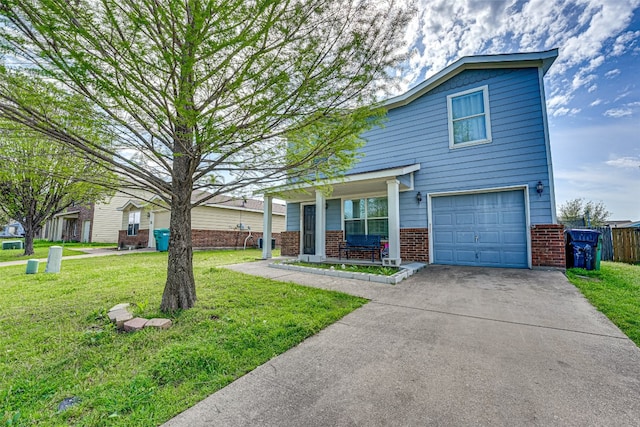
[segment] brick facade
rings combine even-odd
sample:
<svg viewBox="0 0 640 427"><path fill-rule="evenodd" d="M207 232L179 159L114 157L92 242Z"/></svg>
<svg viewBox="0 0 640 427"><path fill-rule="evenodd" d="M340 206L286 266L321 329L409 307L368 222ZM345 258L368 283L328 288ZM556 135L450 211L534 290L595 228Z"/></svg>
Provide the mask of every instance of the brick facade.
<svg viewBox="0 0 640 427"><path fill-rule="evenodd" d="M118 243L118 248L125 248L129 246L132 246L136 248L144 248L148 246L149 238L149 229L139 229L137 235L133 236L127 236L127 230L119 230Z"/></svg>
<svg viewBox="0 0 640 427"><path fill-rule="evenodd" d="M226 230L192 230L192 244L194 248L244 248L244 242L248 235L248 231ZM119 230L118 247L123 248L129 246L133 246L137 248L147 247L149 239L149 229L139 229L137 236L127 236L127 230ZM258 239L262 237L262 232L252 232L252 238L248 239L246 248L258 248ZM272 233L272 237L275 241L277 247L281 245L279 233Z"/></svg>
<svg viewBox="0 0 640 427"><path fill-rule="evenodd" d="M192 246L198 248L244 248L245 239L247 239L246 247L249 248L258 248L260 238L262 238L262 232L252 232L250 239L246 238L250 235L247 231L231 230L203 230L192 230ZM280 239L281 237L279 233L272 233L272 239L275 239L276 247L280 247L281 243Z"/></svg>
<svg viewBox="0 0 640 427"><path fill-rule="evenodd" d="M532 226L531 233L532 267L551 267L564 269L566 266L566 259L564 233L564 226L557 224L540 224Z"/></svg>
<svg viewBox="0 0 640 427"><path fill-rule="evenodd" d="M340 230L336 231L326 231L325 248L326 256L330 258L339 258L339 247L340 243L344 242L344 235L343 231Z"/></svg>
<svg viewBox="0 0 640 427"><path fill-rule="evenodd" d="M298 256L300 252L300 231L285 231L281 233L281 256Z"/></svg>
<svg viewBox="0 0 640 427"><path fill-rule="evenodd" d="M400 249L402 261L414 261L428 263L429 257L428 228L402 228L400 231Z"/></svg>
<svg viewBox="0 0 640 427"><path fill-rule="evenodd" d="M78 212L78 218L67 218L63 220L62 240L73 242L80 242L84 236L82 236L84 224L85 221L90 221L90 227L89 234L86 241L91 242L91 238L93 226L94 204L90 204L88 205L78 205L67 208L64 212L67 213L71 213Z"/></svg>

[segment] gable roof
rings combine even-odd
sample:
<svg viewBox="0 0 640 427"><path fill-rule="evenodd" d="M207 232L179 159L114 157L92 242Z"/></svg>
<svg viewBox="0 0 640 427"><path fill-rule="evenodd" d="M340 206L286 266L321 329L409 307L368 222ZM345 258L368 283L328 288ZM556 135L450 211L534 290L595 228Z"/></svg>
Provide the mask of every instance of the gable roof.
<svg viewBox="0 0 640 427"><path fill-rule="evenodd" d="M487 55L467 56L461 58L434 75L400 95L390 98L383 102L383 106L389 109L400 107L406 105L438 86L457 75L466 70L481 69L520 68L541 67L544 76L558 56L558 48L552 50L536 52Z"/></svg>

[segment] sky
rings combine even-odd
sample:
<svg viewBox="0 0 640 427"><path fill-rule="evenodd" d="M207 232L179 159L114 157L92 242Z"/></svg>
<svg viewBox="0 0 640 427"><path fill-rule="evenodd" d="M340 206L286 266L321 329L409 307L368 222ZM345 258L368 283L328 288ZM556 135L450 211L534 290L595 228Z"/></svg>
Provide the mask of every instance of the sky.
<svg viewBox="0 0 640 427"><path fill-rule="evenodd" d="M610 220L640 220L640 0L508 0L504 1L450 0L417 0L418 13L406 32L406 44L413 47L409 67L403 70L403 87L407 88L419 83L461 57L471 55L537 51L559 48L559 56L545 77L545 86L557 206L576 198L602 202L611 213Z"/></svg>

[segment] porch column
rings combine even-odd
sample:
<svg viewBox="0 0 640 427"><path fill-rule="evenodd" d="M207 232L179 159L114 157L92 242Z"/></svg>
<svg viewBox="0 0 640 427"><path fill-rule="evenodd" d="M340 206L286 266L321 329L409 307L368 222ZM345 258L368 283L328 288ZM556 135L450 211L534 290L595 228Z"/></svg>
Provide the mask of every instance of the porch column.
<svg viewBox="0 0 640 427"><path fill-rule="evenodd" d="M399 218L400 214L399 201L399 181L395 179L386 180L387 186L388 212L389 239L389 254L387 258L383 258L383 265L395 266L399 266L401 262L400 253L400 223Z"/></svg>
<svg viewBox="0 0 640 427"><path fill-rule="evenodd" d="M272 196L265 195L264 198L263 221L263 238L262 259L271 259L272 257L271 247L272 233Z"/></svg>
<svg viewBox="0 0 640 427"><path fill-rule="evenodd" d="M316 230L315 241L315 261L324 261L326 258L326 213L325 206L326 200L324 195L321 190L316 190L315 194L316 198L315 202L316 208L315 226Z"/></svg>

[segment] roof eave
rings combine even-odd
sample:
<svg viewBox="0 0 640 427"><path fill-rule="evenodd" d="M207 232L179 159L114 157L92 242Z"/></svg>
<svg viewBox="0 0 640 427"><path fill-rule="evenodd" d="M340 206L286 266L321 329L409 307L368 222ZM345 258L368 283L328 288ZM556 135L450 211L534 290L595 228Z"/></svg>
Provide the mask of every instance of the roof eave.
<svg viewBox="0 0 640 427"><path fill-rule="evenodd" d="M545 75L558 56L558 48L540 52L469 56L461 58L405 93L389 99L383 102L383 106L388 109L397 108L408 104L414 100L462 72L466 70L477 69L518 68L541 67Z"/></svg>

